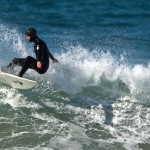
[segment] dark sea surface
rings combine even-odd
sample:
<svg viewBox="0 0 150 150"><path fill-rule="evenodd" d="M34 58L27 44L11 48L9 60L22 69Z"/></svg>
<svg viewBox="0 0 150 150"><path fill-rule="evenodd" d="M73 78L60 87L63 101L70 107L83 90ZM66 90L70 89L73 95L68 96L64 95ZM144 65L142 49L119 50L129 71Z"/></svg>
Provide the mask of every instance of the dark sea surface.
<svg viewBox="0 0 150 150"><path fill-rule="evenodd" d="M0 0L0 67L9 63L15 57L26 57L29 55L35 57L33 50L33 43L29 43L25 37L25 30L30 27L36 28L39 37L44 40L47 44L51 53L59 60L59 64L55 64L51 63L48 71L45 75L40 75L32 70L28 70L24 77L27 78L37 80L38 84L33 88L29 90L20 90L14 89L8 85L0 74L0 149L23 150L150 150L150 28L150 1L146 0L75 0L77 1L69 0ZM21 70L18 66L14 69L16 74Z"/></svg>

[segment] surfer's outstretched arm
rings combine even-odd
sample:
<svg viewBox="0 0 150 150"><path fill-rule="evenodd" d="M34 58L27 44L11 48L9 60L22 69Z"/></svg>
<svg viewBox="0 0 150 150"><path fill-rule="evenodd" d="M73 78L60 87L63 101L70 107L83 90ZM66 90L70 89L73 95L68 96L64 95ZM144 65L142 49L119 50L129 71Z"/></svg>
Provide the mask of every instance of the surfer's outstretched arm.
<svg viewBox="0 0 150 150"><path fill-rule="evenodd" d="M49 51L49 56L51 59L53 63L58 63L59 61L55 58L53 56Z"/></svg>

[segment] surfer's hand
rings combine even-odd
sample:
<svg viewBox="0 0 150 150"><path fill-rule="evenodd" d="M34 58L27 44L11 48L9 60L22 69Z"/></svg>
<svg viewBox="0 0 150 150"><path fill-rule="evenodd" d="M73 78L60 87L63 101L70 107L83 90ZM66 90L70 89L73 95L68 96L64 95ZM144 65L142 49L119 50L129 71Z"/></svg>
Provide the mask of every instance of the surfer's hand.
<svg viewBox="0 0 150 150"><path fill-rule="evenodd" d="M42 67L42 63L39 61L37 61L37 67L41 69Z"/></svg>
<svg viewBox="0 0 150 150"><path fill-rule="evenodd" d="M56 59L53 59L52 62L54 63L58 63L60 62Z"/></svg>

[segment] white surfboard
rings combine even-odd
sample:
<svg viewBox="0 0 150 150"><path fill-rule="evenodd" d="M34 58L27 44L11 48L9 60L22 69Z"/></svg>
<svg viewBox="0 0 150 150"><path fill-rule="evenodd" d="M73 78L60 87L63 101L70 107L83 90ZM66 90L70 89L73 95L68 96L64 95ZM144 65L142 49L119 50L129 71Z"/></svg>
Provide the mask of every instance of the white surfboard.
<svg viewBox="0 0 150 150"><path fill-rule="evenodd" d="M2 72L1 73L3 77L4 77L8 84L10 84L13 88L20 89L29 89L34 87L37 83L37 81L27 79L20 77L10 74Z"/></svg>

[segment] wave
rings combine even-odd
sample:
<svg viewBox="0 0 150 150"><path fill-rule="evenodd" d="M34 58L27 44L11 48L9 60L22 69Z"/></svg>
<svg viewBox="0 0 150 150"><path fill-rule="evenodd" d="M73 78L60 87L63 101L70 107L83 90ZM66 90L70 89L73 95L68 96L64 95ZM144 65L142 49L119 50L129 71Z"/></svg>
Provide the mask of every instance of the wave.
<svg viewBox="0 0 150 150"><path fill-rule="evenodd" d="M97 95L96 90L100 91L101 93L105 93L106 89L112 92L108 93L112 96L117 93L121 93L129 95L134 96L140 100L144 101L148 101L150 96L148 91L150 86L150 65L144 66L139 64L131 65L127 64L127 59L123 56L117 57L112 55L109 51L105 53L99 50L91 51L84 49L81 45L76 47L68 47L68 50L57 56L60 61L60 64L56 66L51 66L48 73L50 80L54 81L59 84L60 87L65 91L69 93L76 93L80 92L84 89L89 89L89 91L93 91L93 95ZM106 97L108 94L106 91ZM94 86L94 90L92 90L93 88Z"/></svg>
<svg viewBox="0 0 150 150"><path fill-rule="evenodd" d="M105 52L99 48L92 51L79 45L78 46L66 45L65 51L53 54L57 57L60 62L59 64L50 64L50 67L47 73L41 77L49 82L49 81L57 85L59 89L67 93L71 94L84 93L92 95L101 99L109 97L132 96L142 102L148 103L150 96L149 92L150 88L150 64L146 66L139 64L129 64L125 54L118 56L113 55L110 51L105 50ZM30 52L25 48L26 46L20 33L17 29L12 29L1 24L0 23L1 39L2 44L0 52L1 57L0 60L2 66L5 62L10 62L13 57L26 57ZM28 72L28 76L32 76L35 78L40 76L30 69Z"/></svg>

